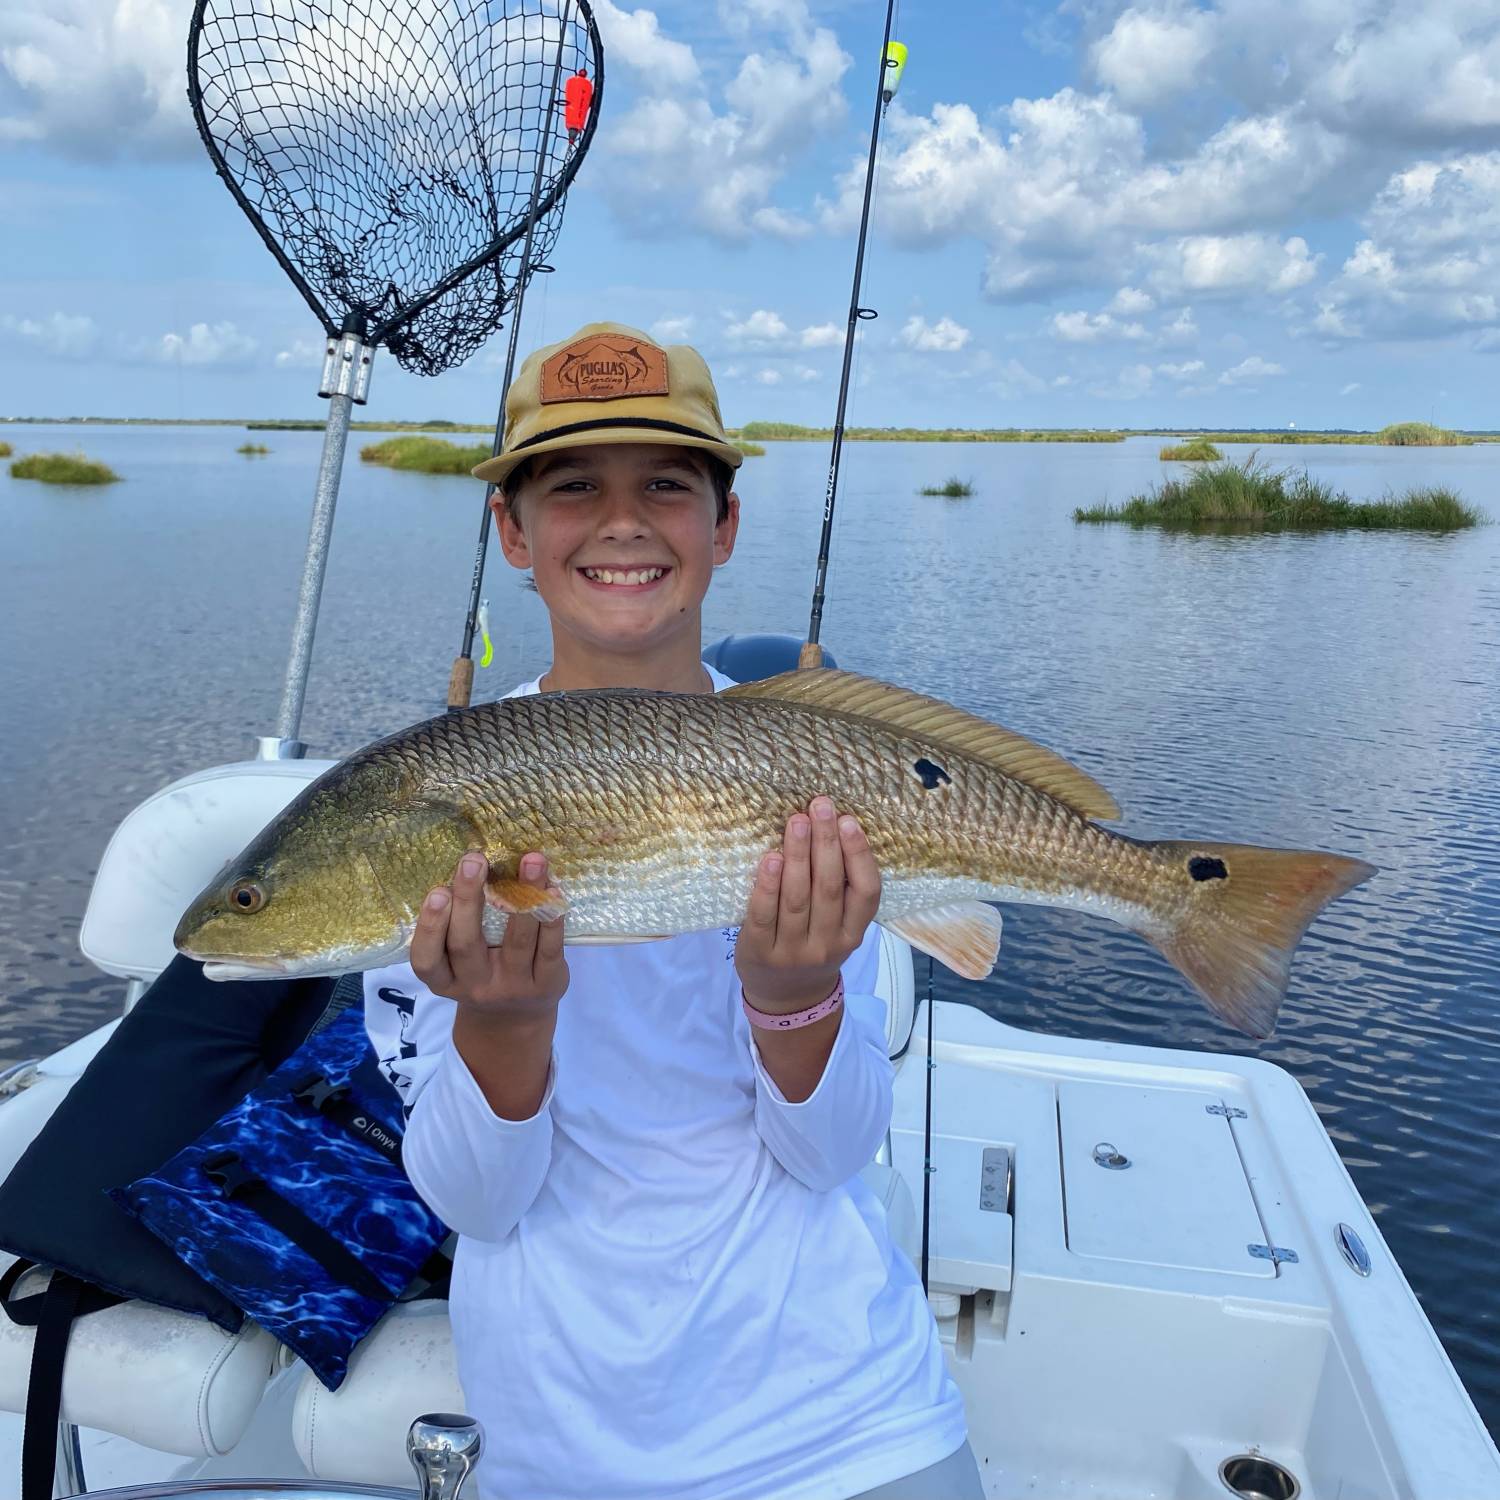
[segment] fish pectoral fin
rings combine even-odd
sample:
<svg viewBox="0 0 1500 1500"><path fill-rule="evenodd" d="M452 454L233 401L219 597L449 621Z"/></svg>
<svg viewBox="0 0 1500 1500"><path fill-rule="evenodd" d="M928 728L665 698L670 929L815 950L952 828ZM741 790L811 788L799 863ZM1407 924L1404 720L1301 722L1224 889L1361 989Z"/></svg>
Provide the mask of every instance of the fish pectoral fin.
<svg viewBox="0 0 1500 1500"><path fill-rule="evenodd" d="M487 898L492 905L508 915L524 913L543 921L551 921L563 916L571 905L559 888L542 889L513 877L493 875L486 882Z"/></svg>
<svg viewBox="0 0 1500 1500"><path fill-rule="evenodd" d="M962 901L892 919L882 919L880 924L920 951L926 953L962 977L974 980L984 979L990 974L997 960L1002 937L1002 916L995 908L977 901Z"/></svg>

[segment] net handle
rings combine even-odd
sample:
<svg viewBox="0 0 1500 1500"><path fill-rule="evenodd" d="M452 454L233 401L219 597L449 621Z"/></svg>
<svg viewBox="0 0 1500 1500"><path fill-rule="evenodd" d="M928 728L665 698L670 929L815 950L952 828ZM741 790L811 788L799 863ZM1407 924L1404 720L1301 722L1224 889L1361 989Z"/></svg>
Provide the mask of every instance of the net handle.
<svg viewBox="0 0 1500 1500"><path fill-rule="evenodd" d="M363 334L364 341L372 346L389 341L389 336L482 266L502 254L526 233L529 225L545 217L563 199L586 155L599 119L604 83L604 52L597 25L587 0L575 0L576 10L585 27L592 55L594 92L583 135L571 153L553 187L520 224L442 279L434 288L390 318L376 324ZM202 33L204 11L213 0L196 0L190 24L187 65L189 101L199 134L216 171L279 264L315 314L329 337L338 337L348 316L334 323L309 284L282 249L240 187L208 127L199 77L199 40Z"/></svg>

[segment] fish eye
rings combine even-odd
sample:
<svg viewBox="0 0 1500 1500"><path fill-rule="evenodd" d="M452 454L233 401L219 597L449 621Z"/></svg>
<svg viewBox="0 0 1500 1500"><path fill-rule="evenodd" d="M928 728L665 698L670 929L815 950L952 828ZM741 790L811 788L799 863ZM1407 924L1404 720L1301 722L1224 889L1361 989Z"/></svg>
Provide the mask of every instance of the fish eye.
<svg viewBox="0 0 1500 1500"><path fill-rule="evenodd" d="M229 898L234 909L248 914L258 911L265 904L266 896L262 888L252 880L243 880L230 887Z"/></svg>

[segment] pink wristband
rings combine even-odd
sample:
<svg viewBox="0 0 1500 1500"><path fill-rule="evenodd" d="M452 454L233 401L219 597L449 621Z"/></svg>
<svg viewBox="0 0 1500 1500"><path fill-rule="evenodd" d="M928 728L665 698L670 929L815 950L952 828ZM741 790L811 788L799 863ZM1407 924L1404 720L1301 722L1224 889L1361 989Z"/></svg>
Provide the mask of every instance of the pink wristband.
<svg viewBox="0 0 1500 1500"><path fill-rule="evenodd" d="M751 1005L742 988L742 1003L744 1011L751 1025L761 1029L782 1031L801 1028L823 1019L834 1011L842 1004L844 996L843 980L841 974L832 992L823 1000L804 1010L788 1014L775 1014L763 1012Z"/></svg>

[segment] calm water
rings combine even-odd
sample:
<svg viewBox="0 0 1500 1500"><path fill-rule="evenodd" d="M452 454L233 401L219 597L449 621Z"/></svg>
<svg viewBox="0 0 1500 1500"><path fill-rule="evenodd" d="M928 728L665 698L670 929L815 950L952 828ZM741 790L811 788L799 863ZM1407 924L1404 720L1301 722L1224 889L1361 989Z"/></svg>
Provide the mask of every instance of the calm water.
<svg viewBox="0 0 1500 1500"><path fill-rule="evenodd" d="M939 978L940 990L1028 1028L1094 1038L1255 1053L1289 1068L1304 1084L1493 1431L1500 1428L1500 1292L1492 1273L1500 1109L1500 526L1458 536L1189 537L1072 524L1073 505L1123 497L1162 475L1154 439L1117 445L850 446L823 635L845 665L943 695L1073 756L1119 797L1130 833L1326 847L1373 861L1383 872L1321 919L1301 949L1276 1038L1252 1048L1215 1023L1145 944L1103 921L1011 908L1001 969L981 987ZM268 458L239 458L237 429L4 429L19 452L84 445L127 481L91 492L0 479L3 696L0 827L0 1063L51 1050L116 1013L120 986L86 966L75 944L95 862L116 822L150 791L190 769L238 756L273 723L306 531L317 436L272 432ZM478 486L349 463L303 730L315 753L340 753L441 708L461 620L479 504ZM738 628L804 629L826 458L820 446L787 443L745 465L742 545L708 600L707 638ZM1446 451L1316 447L1268 452L1362 496L1442 480L1500 518L1500 445ZM547 663L543 608L500 563L488 584L498 651L475 696L492 696ZM957 471L979 491L967 502L917 498L913 491Z"/></svg>

